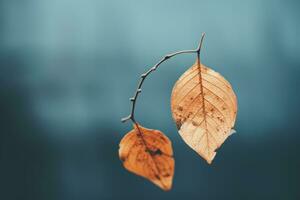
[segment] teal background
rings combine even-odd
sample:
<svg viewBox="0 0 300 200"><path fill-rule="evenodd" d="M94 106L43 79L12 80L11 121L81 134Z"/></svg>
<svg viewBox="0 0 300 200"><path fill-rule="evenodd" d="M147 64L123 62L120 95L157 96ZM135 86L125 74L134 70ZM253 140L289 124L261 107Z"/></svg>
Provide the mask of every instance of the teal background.
<svg viewBox="0 0 300 200"><path fill-rule="evenodd" d="M300 174L299 141L300 42L300 2L295 0L203 1L154 0L150 1L51 0L0 0L0 199L6 200L23 199L33 200L130 199L237 199L281 199L296 200L300 198L299 185ZM161 130L172 140L176 162L176 167L173 188L170 192L164 192L149 182L126 171L118 158L118 142L132 128L130 123L122 124L119 120L130 113L129 97L133 95L140 74L157 62L163 55L179 50L196 48L202 32L207 32L201 54L202 62L220 73L232 84L238 98L239 109L235 128L238 132L229 138L219 150L211 167L187 146L180 137L172 120L170 109L170 95L173 85L182 73L194 63L195 55L180 55L168 61L147 78L141 95L138 100L136 118L146 127Z"/></svg>

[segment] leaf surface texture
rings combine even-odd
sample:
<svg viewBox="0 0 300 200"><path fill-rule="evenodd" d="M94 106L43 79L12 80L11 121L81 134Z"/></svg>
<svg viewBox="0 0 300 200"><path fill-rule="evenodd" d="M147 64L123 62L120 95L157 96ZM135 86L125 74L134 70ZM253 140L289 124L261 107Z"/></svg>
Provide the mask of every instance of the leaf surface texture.
<svg viewBox="0 0 300 200"><path fill-rule="evenodd" d="M134 124L134 129L125 135L121 141L119 147L119 156L122 161L125 168L130 171L149 180L159 187L164 190L170 190L172 186L172 181L174 173L174 166L175 164L173 156L173 152L171 142L161 131L155 130L145 128L138 124Z"/></svg>
<svg viewBox="0 0 300 200"><path fill-rule="evenodd" d="M232 132L232 128L235 122L237 110L237 101L236 96L229 82L222 76L218 73L200 63L197 59L195 64L184 73L177 81L173 88L171 98L171 109L173 118L175 121L180 134L184 141L210 164L216 155L216 149L218 149Z"/></svg>

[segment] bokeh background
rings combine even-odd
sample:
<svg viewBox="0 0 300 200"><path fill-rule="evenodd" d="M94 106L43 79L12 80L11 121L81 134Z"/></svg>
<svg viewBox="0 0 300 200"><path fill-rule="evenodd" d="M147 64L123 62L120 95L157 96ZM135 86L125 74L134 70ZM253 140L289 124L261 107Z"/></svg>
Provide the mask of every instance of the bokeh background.
<svg viewBox="0 0 300 200"><path fill-rule="evenodd" d="M226 199L230 200L251 199L300 199L299 185L300 173L299 145L300 55L300 1L293 0L201 1L154 0L150 1L52 0L0 0L0 196L0 200L44 200L161 199ZM132 128L130 123L122 124L120 118L128 115L130 110L129 98L133 95L140 74L157 62L163 55L179 50L196 48L202 32L207 33L201 55L203 63L224 75L231 83L238 97L239 109L236 125L237 133L229 138L219 150L211 167L187 146L180 137L172 120L170 110L170 95L172 87L177 79L195 60L195 55L180 55L165 63L147 79L137 105L136 118L146 127L162 130L172 140L176 161L176 167L173 188L170 192L164 192L149 182L126 171L118 158L118 142Z"/></svg>

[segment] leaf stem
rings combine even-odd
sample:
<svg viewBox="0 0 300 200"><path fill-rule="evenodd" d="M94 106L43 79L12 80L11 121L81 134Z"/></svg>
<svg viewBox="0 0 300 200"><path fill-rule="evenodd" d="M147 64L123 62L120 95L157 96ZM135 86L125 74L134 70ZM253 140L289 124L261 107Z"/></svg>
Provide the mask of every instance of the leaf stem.
<svg viewBox="0 0 300 200"><path fill-rule="evenodd" d="M196 53L197 55L197 57L200 61L200 53L205 33L202 33L202 35L199 44L197 48L193 50L185 50L179 51L169 54L165 55L162 59L147 71L141 75L138 83L137 88L134 94L134 96L129 99L132 103L131 109L131 113L128 116L121 119L122 122L127 122L125 121L131 120L134 124L138 124L137 123L135 119L135 112L136 102L138 97L142 90L142 86L146 78L149 74L153 72L163 63L173 57L180 54L185 54Z"/></svg>

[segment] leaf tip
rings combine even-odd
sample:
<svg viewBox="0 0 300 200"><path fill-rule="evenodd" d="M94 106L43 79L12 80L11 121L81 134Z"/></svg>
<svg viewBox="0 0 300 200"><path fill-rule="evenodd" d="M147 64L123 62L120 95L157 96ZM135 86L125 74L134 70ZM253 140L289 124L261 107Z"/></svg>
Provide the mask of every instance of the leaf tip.
<svg viewBox="0 0 300 200"><path fill-rule="evenodd" d="M172 189L172 185L162 188L160 188L166 192L170 191Z"/></svg>
<svg viewBox="0 0 300 200"><path fill-rule="evenodd" d="M236 130L235 129L231 129L228 136L229 136L236 133Z"/></svg>
<svg viewBox="0 0 300 200"><path fill-rule="evenodd" d="M216 156L216 152L213 152L212 155L211 155L205 159L209 165L211 165L213 160L214 160L215 156Z"/></svg>

